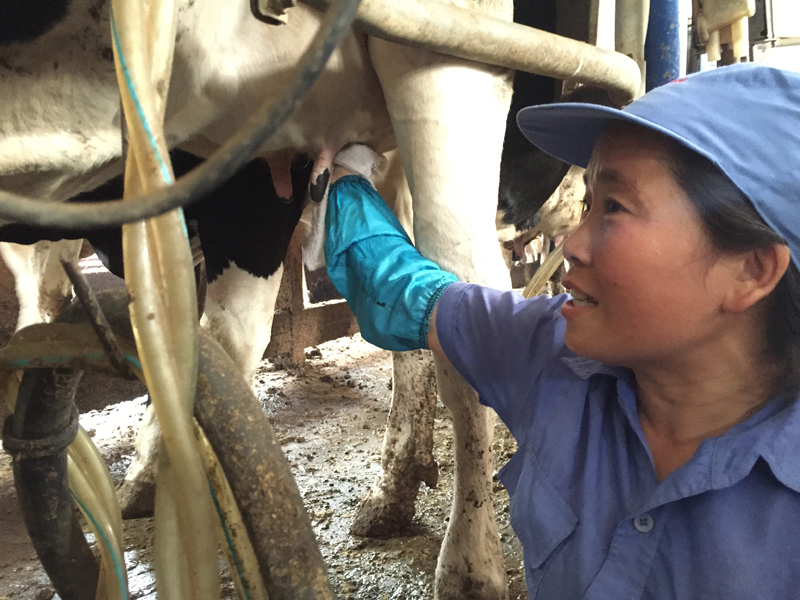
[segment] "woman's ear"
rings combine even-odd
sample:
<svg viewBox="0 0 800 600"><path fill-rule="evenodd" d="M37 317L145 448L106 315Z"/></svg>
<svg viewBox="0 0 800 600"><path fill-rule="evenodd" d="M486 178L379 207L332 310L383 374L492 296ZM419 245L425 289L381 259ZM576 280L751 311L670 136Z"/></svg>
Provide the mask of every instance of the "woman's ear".
<svg viewBox="0 0 800 600"><path fill-rule="evenodd" d="M791 260L790 252L787 245L781 244L773 244L766 247L742 253L737 260L738 264L735 282L730 288L724 299L722 308L729 312L742 312L770 294L775 288L788 268Z"/></svg>

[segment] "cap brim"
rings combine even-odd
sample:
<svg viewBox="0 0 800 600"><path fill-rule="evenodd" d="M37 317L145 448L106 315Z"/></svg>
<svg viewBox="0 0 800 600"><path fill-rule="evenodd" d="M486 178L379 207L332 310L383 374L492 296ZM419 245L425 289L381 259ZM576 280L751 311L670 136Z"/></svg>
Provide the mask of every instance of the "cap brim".
<svg viewBox="0 0 800 600"><path fill-rule="evenodd" d="M517 114L517 123L521 131L530 142L552 156L571 164L586 168L598 139L611 124L622 122L633 123L661 133L705 155L707 154L687 140L671 131L629 112L599 105L580 103L555 103L524 108Z"/></svg>

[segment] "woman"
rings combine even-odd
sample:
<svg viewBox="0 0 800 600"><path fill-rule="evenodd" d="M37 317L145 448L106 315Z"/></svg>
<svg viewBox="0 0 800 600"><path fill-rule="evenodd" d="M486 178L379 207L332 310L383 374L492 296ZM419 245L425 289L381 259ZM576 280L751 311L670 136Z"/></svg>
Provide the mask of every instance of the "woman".
<svg viewBox="0 0 800 600"><path fill-rule="evenodd" d="M430 348L439 358L450 361L508 426L520 449L499 474L510 495L512 524L524 548L527 582L530 598L783 599L800 597L800 411L797 402L800 375L800 75L743 64L695 75L654 90L621 111L588 105L560 104L524 109L517 118L521 129L535 145L570 163L587 167L587 210L582 224L563 244L571 268L564 283L572 295L525 300L517 294L461 283L416 252L389 211L365 179L346 175L331 186L326 257L332 279L354 309L365 338L386 349ZM358 146L340 153L335 178L354 171L368 176L373 156Z"/></svg>

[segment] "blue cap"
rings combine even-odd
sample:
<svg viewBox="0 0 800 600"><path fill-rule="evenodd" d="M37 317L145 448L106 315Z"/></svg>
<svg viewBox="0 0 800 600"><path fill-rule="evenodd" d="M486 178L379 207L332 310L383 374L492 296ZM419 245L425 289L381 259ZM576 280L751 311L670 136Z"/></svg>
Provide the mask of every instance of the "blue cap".
<svg viewBox="0 0 800 600"><path fill-rule="evenodd" d="M723 171L750 200L765 222L787 242L795 264L800 268L800 74L753 64L739 64L691 75L654 89L621 110L591 104L563 103L528 107L518 112L517 123L527 139L544 151L566 162L583 167L587 166L597 139L609 125L619 122L633 123L664 134L707 158Z"/></svg>

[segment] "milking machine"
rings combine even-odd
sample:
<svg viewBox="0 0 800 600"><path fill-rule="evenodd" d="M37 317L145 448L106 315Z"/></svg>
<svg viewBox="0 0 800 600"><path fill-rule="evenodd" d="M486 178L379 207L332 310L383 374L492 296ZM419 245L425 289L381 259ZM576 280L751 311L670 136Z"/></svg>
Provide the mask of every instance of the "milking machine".
<svg viewBox="0 0 800 600"><path fill-rule="evenodd" d="M158 595L171 600L219 598L218 541L225 550L240 599L333 598L325 567L289 467L255 398L220 345L199 331L192 259L181 207L220 183L244 165L297 107L354 20L369 34L474 60L604 87L626 102L639 92L641 77L636 63L626 56L437 2L362 0L307 1L326 12L320 29L297 68L296 77L277 104L262 106L216 155L186 177L174 182L163 126L177 22L177 6L173 0L111 0L111 37L127 135L124 199L86 205L78 203L49 204L0 191L0 218L62 228L122 225L127 294L94 295L76 270L67 268L79 299L56 323L28 327L18 332L0 353L0 392L14 413L4 428L4 447L13 455L16 485L30 535L57 592L63 599L128 598L121 516L110 475L90 437L79 427L74 395L81 369L98 369L145 381L164 436L157 482L155 533L155 565ZM95 538L101 559L95 560L76 517L76 505ZM253 10L283 11L287 3L252 1Z"/></svg>
<svg viewBox="0 0 800 600"><path fill-rule="evenodd" d="M72 304L54 324L32 326L17 333L10 344L0 352L0 364L28 368L21 382L16 372L3 372L3 396L17 399L13 418L5 425L4 446L13 456L18 493L31 539L59 595L64 599L93 597L127 598L120 513L108 470L87 433L77 425L77 412L73 399L82 368L120 375L106 348L111 343L132 374L143 380L127 309L129 298L125 292L99 294L100 322L108 315L105 335L97 336L97 321L81 303ZM232 578L241 598L331 598L326 572L291 472L263 412L243 379L232 375L237 368L216 341L202 331L199 337L198 379L194 412L193 433L207 477L206 485L219 526L216 532L227 557ZM73 499L83 514L101 552L100 565L95 562L74 515ZM173 575L180 572L181 548L166 556L156 547L156 562ZM182 592L170 580L156 584L162 596ZM159 488L157 509L163 517L163 503L172 499Z"/></svg>

